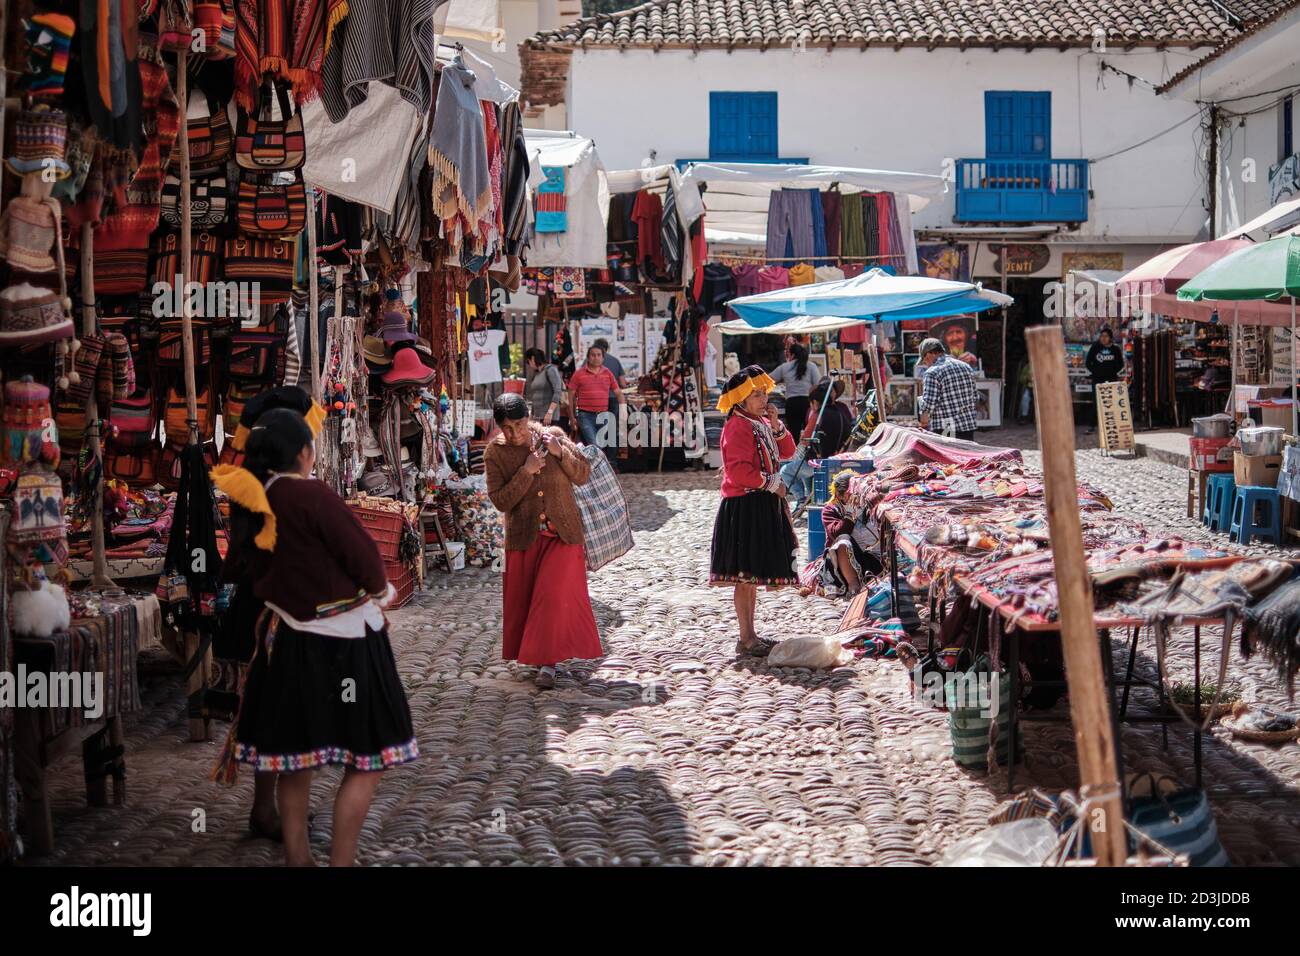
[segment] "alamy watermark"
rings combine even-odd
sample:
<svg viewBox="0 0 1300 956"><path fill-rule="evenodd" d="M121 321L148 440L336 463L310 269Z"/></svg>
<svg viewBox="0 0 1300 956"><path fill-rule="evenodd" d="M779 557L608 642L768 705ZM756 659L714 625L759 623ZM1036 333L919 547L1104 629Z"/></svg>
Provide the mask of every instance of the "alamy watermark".
<svg viewBox="0 0 1300 956"><path fill-rule="evenodd" d="M601 448L683 448L692 452L705 447L707 440L701 416L658 410L640 414L618 414L607 411L596 414L595 444Z"/></svg>
<svg viewBox="0 0 1300 956"><path fill-rule="evenodd" d="M0 671L0 709L22 708L43 709L81 709L86 719L93 720L100 718L104 712L104 676L102 672L60 672L28 671L26 664L19 664L15 672Z"/></svg>
<svg viewBox="0 0 1300 956"><path fill-rule="evenodd" d="M152 312L155 318L179 317L188 299L189 315L208 319L223 318L240 318L257 315L260 304L260 282L215 281L204 283L194 281L184 282L182 275L176 274L173 282L159 281L154 283L151 290L153 295Z"/></svg>
<svg viewBox="0 0 1300 956"><path fill-rule="evenodd" d="M987 672L942 672L933 670L923 674L922 666L918 663L912 671L915 700L920 704L937 709L952 710L978 710L980 718L995 719L999 712L1000 674Z"/></svg>

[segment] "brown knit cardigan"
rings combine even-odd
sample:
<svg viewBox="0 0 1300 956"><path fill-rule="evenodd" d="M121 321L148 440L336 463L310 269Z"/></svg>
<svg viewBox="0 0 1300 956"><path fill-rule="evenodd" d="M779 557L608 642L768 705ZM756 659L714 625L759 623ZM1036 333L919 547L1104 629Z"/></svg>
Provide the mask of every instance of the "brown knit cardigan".
<svg viewBox="0 0 1300 956"><path fill-rule="evenodd" d="M522 467L531 449L527 446L516 446L506 443L504 434L500 434L487 445L484 458L488 494L495 507L506 515L506 550L526 550L535 542L544 514L564 543L581 544L584 540L581 516L573 492L573 486L585 484L590 476L590 466L580 450L557 428L547 428L533 421L529 427L539 438L548 432L561 439L562 455L558 458L548 454L545 466L535 475L526 474Z"/></svg>

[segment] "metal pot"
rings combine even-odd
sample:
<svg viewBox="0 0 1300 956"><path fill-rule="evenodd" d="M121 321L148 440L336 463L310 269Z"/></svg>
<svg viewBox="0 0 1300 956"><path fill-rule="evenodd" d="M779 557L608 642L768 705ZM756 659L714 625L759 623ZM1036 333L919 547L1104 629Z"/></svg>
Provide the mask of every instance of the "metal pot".
<svg viewBox="0 0 1300 956"><path fill-rule="evenodd" d="M1243 454L1251 456L1262 455L1280 455L1283 429L1278 427L1258 427L1239 429L1239 437Z"/></svg>
<svg viewBox="0 0 1300 956"><path fill-rule="evenodd" d="M1232 420L1230 416L1221 414L1215 416L1192 418L1193 430L1192 437L1197 438L1230 438Z"/></svg>

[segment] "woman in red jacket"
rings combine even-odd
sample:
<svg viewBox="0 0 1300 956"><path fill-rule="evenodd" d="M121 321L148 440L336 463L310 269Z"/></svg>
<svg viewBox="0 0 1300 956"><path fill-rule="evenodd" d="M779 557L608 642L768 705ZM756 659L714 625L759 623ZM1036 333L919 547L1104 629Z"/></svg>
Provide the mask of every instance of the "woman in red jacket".
<svg viewBox="0 0 1300 956"><path fill-rule="evenodd" d="M718 408L729 415L720 440L723 464L722 497L712 537L710 585L734 585L734 600L740 630L736 651L740 655L767 656L774 642L758 637L754 627L757 587L777 588L796 585L798 546L785 498L786 489L779 475L781 459L793 455L796 442L767 400L773 381L759 366L749 366L728 379Z"/></svg>

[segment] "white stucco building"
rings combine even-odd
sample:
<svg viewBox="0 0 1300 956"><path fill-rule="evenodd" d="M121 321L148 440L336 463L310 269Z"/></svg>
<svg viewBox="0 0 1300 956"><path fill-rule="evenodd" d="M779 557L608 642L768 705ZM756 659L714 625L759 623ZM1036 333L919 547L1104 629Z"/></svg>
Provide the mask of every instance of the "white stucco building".
<svg viewBox="0 0 1300 956"><path fill-rule="evenodd" d="M615 14L589 18L531 37L522 50L524 99L564 112L564 125L594 139L609 169L704 158L757 162L777 160L943 174L953 178L951 192L916 215L924 237L967 243L974 276L998 276L1000 244L1033 244L1008 270L1017 278L1060 278L1064 268L1091 264L1133 266L1161 247L1189 241L1206 231L1205 107L1191 99L1156 94L1157 89L1283 6L1275 1L1183 0L1123 8L1093 0L1030 0L1016 5L868 0L847 4L816 0L746 0L724 4L658 0Z"/></svg>
<svg viewBox="0 0 1300 956"><path fill-rule="evenodd" d="M1164 97L1214 108L1217 129L1218 183L1215 235L1223 235L1255 222L1272 208L1289 200L1300 200L1300 139L1296 113L1300 108L1300 2L1291 0L1163 85L1160 92ZM1256 237L1300 223L1300 211L1282 210L1277 217L1249 231Z"/></svg>

